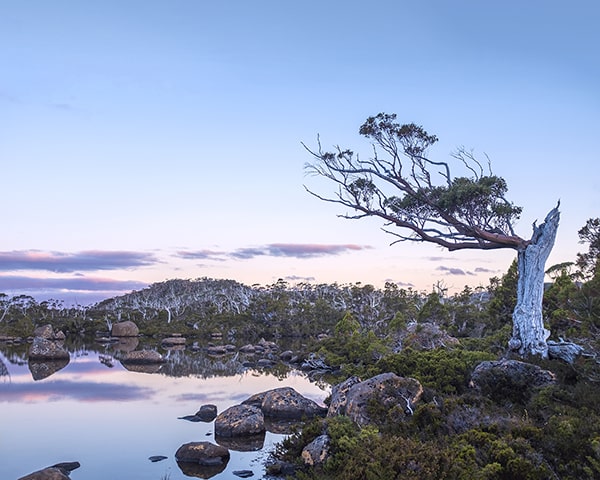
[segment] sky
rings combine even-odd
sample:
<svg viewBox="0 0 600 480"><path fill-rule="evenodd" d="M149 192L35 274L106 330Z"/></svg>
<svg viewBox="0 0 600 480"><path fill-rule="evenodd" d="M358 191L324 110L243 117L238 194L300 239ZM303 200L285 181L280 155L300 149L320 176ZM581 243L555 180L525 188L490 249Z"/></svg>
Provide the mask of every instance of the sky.
<svg viewBox="0 0 600 480"><path fill-rule="evenodd" d="M372 284L381 288L386 281L428 292L438 282L451 290L488 285L490 277L503 275L516 255L513 250L448 252L429 244L394 244L375 219L344 220L342 206L322 202L307 193L305 186L326 196L335 188L321 179L306 175L305 164L312 160L302 145L342 146L369 155L370 143L357 134L366 117L382 112L397 113L399 123L417 123L440 139L428 155L444 162L461 145L491 159L493 171L507 180L510 200L525 209L515 229L521 237L530 238L533 221L540 223L560 199L561 219L556 244L546 266L575 259L576 252L585 251L576 234L589 218L600 217L600 162L597 145L600 129L600 4L593 0L484 2L477 0L274 1L124 0L0 0L0 200L2 207L0 242L0 292L86 304L173 278L225 278L264 286L281 279L293 282Z"/></svg>

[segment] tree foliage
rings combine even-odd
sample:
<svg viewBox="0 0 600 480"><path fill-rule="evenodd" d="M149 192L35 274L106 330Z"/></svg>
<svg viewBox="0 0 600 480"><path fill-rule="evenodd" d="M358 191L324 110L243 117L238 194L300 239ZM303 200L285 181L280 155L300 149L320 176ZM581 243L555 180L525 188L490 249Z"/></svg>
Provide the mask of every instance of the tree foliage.
<svg viewBox="0 0 600 480"><path fill-rule="evenodd" d="M384 219L387 232L397 237L398 241L407 240L432 242L450 250L469 249L525 248L529 243L515 234L513 224L523 210L506 199L507 184L504 179L493 174L489 165L487 171L471 152L461 148L452 155L467 176L452 176L449 162L435 161L427 156L427 149L437 142L437 137L428 133L420 126L411 123L402 125L395 122L396 115L381 113L367 119L358 132L373 142L373 156L364 160L352 151L338 147L333 151L323 151L320 142L317 152L305 147L317 160L306 167L309 172L330 179L338 185L335 197L324 197L306 188L319 199L349 207L357 213L341 216L354 219L370 216ZM399 228L390 231L390 226ZM412 232L406 236L405 230Z"/></svg>
<svg viewBox="0 0 600 480"><path fill-rule="evenodd" d="M600 218L587 219L586 224L578 232L580 243L588 244L588 252L578 253L576 263L582 278L589 279L600 274Z"/></svg>

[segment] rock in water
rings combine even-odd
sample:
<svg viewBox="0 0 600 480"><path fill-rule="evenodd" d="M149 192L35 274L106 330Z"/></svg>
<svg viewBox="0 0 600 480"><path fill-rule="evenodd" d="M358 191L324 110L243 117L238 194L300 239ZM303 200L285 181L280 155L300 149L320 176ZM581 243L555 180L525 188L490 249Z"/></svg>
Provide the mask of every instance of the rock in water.
<svg viewBox="0 0 600 480"><path fill-rule="evenodd" d="M155 456L151 456L150 455L149 460L154 463L164 460L168 458L169 457L161 455L157 455Z"/></svg>
<svg viewBox="0 0 600 480"><path fill-rule="evenodd" d="M59 343L40 337L35 337L29 351L29 360L59 360L70 359L69 353Z"/></svg>
<svg viewBox="0 0 600 480"><path fill-rule="evenodd" d="M124 364L149 364L164 363L165 360L161 354L153 350L137 350L130 352L126 353L120 361Z"/></svg>
<svg viewBox="0 0 600 480"><path fill-rule="evenodd" d="M203 404L195 415L199 418L200 421L207 422L211 422L216 418L218 410L216 405L210 404L205 404L204 406Z"/></svg>
<svg viewBox="0 0 600 480"><path fill-rule="evenodd" d="M111 331L111 335L114 337L134 337L139 335L139 329L135 323L131 321L123 321L125 322L120 322L113 324Z"/></svg>
<svg viewBox="0 0 600 480"><path fill-rule="evenodd" d="M213 466L227 463L230 457L229 449L207 442L191 442L181 446L176 452L175 457L178 462L193 463L205 466Z"/></svg>
<svg viewBox="0 0 600 480"><path fill-rule="evenodd" d="M80 462L63 462L32 473L18 479L19 480L69 480L69 473L74 470L80 467Z"/></svg>
<svg viewBox="0 0 600 480"><path fill-rule="evenodd" d="M264 416L261 410L256 407L248 405L235 405L222 412L215 420L215 434L221 436L226 437L245 436L256 435L265 432L265 427Z"/></svg>
<svg viewBox="0 0 600 480"><path fill-rule="evenodd" d="M235 475L241 478L248 478L253 476L255 474L250 470L237 470L232 472Z"/></svg>
<svg viewBox="0 0 600 480"><path fill-rule="evenodd" d="M253 395L241 404L258 406L266 417L280 419L300 419L304 417L311 417L323 415L327 412L327 408L319 406L316 402L303 396L290 387L282 387Z"/></svg>

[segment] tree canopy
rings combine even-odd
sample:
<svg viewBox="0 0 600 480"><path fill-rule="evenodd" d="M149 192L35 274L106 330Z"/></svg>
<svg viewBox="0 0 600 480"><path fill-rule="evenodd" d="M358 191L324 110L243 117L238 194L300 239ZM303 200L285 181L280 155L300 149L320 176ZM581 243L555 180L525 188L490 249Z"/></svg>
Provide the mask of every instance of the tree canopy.
<svg viewBox="0 0 600 480"><path fill-rule="evenodd" d="M451 155L468 176L453 176L448 162L431 160L427 155L427 149L439 140L414 123L400 125L395 122L396 114L380 113L373 117L369 117L358 132L373 142L373 155L365 160L350 150L337 147L332 151L324 151L319 143L317 152L304 146L315 158L315 162L306 165L307 171L330 179L339 186L334 197L324 197L307 188L309 192L320 199L349 207L356 213L340 215L345 218L355 219L374 215L385 221L385 231L397 237L399 241L423 241L435 243L450 250L512 248L518 250L524 250L531 242L515 235L513 224L523 210L506 199L507 184L504 178L494 175L488 160L486 169L470 151L460 148ZM400 229L389 230L391 226Z"/></svg>

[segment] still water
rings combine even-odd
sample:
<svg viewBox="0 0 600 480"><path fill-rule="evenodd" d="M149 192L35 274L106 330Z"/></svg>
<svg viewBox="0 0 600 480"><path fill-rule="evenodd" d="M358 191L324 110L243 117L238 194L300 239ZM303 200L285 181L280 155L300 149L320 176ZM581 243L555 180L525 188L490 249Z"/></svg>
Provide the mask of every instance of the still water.
<svg viewBox="0 0 600 480"><path fill-rule="evenodd" d="M84 347L70 352L70 362L65 366L30 365L27 361L26 350L0 344L0 480L11 480L56 463L78 461L82 466L71 473L71 480L137 479L172 480L188 478L177 465L174 454L181 445L189 442L208 441L215 443L213 423L190 422L177 417L195 414L202 404L215 404L220 412L256 393L284 386L292 387L301 394L321 404L329 392L328 386L310 381L301 372L281 367L259 370L243 366L238 354L213 359L201 352L171 351L166 353L169 362L154 373L127 370L118 360L118 354L104 348ZM284 438L283 434L267 432L263 444L242 446L235 450L229 445L231 457L224 471L211 477L215 479L237 479L233 472L237 470L252 470L254 478L261 479L265 473L263 463L276 443ZM148 457L161 455L168 459L153 463Z"/></svg>

